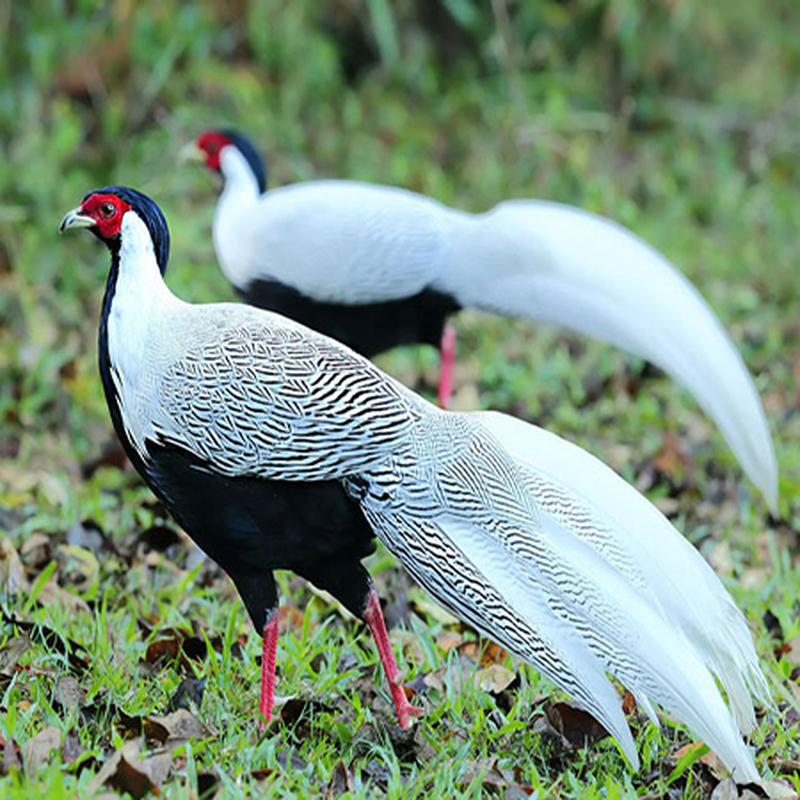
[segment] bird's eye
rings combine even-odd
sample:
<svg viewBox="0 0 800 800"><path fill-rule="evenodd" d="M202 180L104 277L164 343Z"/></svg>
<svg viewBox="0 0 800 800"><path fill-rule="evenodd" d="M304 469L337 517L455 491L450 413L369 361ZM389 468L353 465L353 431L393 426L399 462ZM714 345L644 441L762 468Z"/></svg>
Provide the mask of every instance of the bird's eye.
<svg viewBox="0 0 800 800"><path fill-rule="evenodd" d="M113 203L109 202L103 204L100 208L101 215L106 219L110 219L115 215L116 209Z"/></svg>
<svg viewBox="0 0 800 800"><path fill-rule="evenodd" d="M207 144L207 150L210 155L216 154L219 149L218 143L212 141Z"/></svg>

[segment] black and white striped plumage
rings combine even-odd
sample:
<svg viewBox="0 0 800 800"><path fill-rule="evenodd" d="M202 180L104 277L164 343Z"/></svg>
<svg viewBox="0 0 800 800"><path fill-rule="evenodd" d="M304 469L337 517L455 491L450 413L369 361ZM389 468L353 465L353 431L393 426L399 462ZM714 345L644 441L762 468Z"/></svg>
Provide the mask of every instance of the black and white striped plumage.
<svg viewBox="0 0 800 800"><path fill-rule="evenodd" d="M152 241L164 230L157 206L133 190L111 187L89 194L61 225L91 227L112 249L112 262L101 326L101 372L116 428L141 474L185 528L232 576L256 625L262 628L277 602L271 569L288 566L328 590L362 618L370 583L359 561L369 550L373 532L435 598L485 634L534 665L577 700L613 734L634 767L639 761L609 672L630 689L655 722L654 701L682 719L715 750L740 781L758 776L740 735L756 725L750 694L767 701L768 695L745 620L703 559L650 503L589 454L539 429L497 413L458 414L437 409L348 349L279 315L235 304L189 305L173 296L164 283L165 249ZM736 724L711 676L717 676L731 702ZM103 216L116 199L116 226Z"/></svg>
<svg viewBox="0 0 800 800"><path fill-rule="evenodd" d="M422 195L394 187L342 180L309 181L266 191L266 170L252 143L232 130L205 132L187 151L224 176L224 187L215 211L212 231L216 255L224 273L248 303L284 314L369 356L403 343L443 344L442 382L448 385L453 346L442 336L447 316L464 307L564 326L619 346L660 366L688 389L717 424L750 478L764 495L772 511L777 511L777 464L764 410L745 364L711 308L678 269L634 234L609 220L560 203L512 199L478 216L455 210ZM440 400L445 400L450 390L440 384Z"/></svg>

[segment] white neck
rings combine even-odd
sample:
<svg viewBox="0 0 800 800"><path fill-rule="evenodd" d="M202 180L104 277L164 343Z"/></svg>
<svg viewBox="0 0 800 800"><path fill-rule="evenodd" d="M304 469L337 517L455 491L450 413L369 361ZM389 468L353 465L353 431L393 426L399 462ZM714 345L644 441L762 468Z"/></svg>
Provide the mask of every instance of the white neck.
<svg viewBox="0 0 800 800"><path fill-rule="evenodd" d="M235 146L225 146L220 155L220 168L225 181L223 190L217 205L212 226L212 233L216 254L223 272L231 283L242 288L246 285L245 277L248 273L249 239L246 224L249 217L248 210L257 203L261 195L256 177L246 159Z"/></svg>
<svg viewBox="0 0 800 800"><path fill-rule="evenodd" d="M142 403L141 389L149 384L149 377L162 356L163 348L162 335L169 309L182 304L170 291L162 278L148 227L135 211L127 211L122 220L118 275L107 323L109 359L112 367L112 377L121 401L123 423L136 447L141 450L142 443L149 434L151 410Z"/></svg>
<svg viewBox="0 0 800 800"><path fill-rule="evenodd" d="M256 200L261 194L256 176L247 160L236 146L224 146L220 154L220 169L225 181L222 197L235 197L252 202Z"/></svg>
<svg viewBox="0 0 800 800"><path fill-rule="evenodd" d="M115 305L122 300L122 305L130 304L141 310L150 305L150 300L170 293L163 280L156 256L153 242L148 228L140 216L135 211L127 211L123 217L120 234L121 244L119 254L119 269L115 299Z"/></svg>

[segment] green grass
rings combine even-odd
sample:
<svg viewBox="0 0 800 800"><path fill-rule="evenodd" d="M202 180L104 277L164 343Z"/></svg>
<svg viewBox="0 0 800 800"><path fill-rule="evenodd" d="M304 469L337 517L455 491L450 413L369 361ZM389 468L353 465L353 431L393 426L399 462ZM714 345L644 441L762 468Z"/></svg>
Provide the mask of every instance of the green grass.
<svg viewBox="0 0 800 800"><path fill-rule="evenodd" d="M410 623L391 632L409 682L448 665L443 686L424 693L425 716L411 737L398 736L370 637L296 580L282 576L283 600L293 611L279 647L279 695L307 700L300 715L259 735L252 720L258 692L258 644L238 599L222 575L198 562L184 542L161 554L136 541L139 533L166 522L136 477L110 464L84 474L112 439L95 365L95 328L107 265L107 255L83 237L57 239L58 220L91 188L114 182L132 184L155 197L170 219L174 247L168 282L184 298L203 302L232 296L213 259L209 230L216 190L206 173L176 165L179 147L206 127L233 124L245 130L266 152L272 184L332 175L403 185L465 209L481 210L509 197L549 197L609 215L637 232L677 263L711 303L737 343L761 391L775 439L781 474L781 520L771 520L719 435L686 392L618 351L556 331L467 312L456 319L460 340L459 403L507 410L545 426L599 455L659 503L719 572L752 626L776 702L753 738L763 776L784 775L800 791L798 773L780 765L800 758L796 712L800 689L793 652L778 654L761 618L768 608L781 622L786 642L800 636L798 546L800 464L797 190L800 180L800 14L791 0L774 3L768 13L753 3L628 3L615 0L527 3L442 0L443 14L427 14L421 1L183 3L150 4L11 4L0 8L0 529L21 555L22 573L9 556L0 560L3 608L81 645L88 669L75 672L60 647L34 639L16 668L3 673L8 648L0 652L0 734L23 745L49 724L77 739L82 753L75 762L58 755L38 771L0 768L4 797L72 797L86 792L105 760L132 735L122 718L164 714L182 678L192 674L207 678L199 717L214 734L178 745L162 795L179 798L202 790L212 772L222 796L297 796L349 789L351 796L502 796L507 783L552 797L706 796L717 778L699 761L676 771L675 751L692 738L666 719L660 731L633 718L643 769L632 774L610 740L574 750L537 730L544 705L555 693L534 671L503 662L519 674L519 686L496 697L474 688L471 667L441 643L472 635L432 612L382 552L369 565L383 594L410 613ZM205 659L143 666L149 643L170 637L168 629L192 629L211 643ZM436 353L410 348L381 357L381 366L432 396ZM97 714L65 708L55 700L56 681L72 673ZM652 469L669 431L690 462L670 475ZM93 519L123 554L77 534L76 522ZM0 625L0 648L11 644L20 631Z"/></svg>

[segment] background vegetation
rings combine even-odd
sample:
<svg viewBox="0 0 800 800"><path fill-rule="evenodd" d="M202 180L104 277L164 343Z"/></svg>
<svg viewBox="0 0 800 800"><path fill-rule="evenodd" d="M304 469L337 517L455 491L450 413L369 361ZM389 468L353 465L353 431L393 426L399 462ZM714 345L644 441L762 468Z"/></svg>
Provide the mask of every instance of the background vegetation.
<svg viewBox="0 0 800 800"><path fill-rule="evenodd" d="M750 620L774 688L777 710L766 714L754 742L764 777L785 776L799 790L797 676L800 657L798 538L800 464L797 191L800 174L800 6L794 1L694 0L213 0L207 3L64 0L25 3L0 0L0 526L0 574L4 607L0 657L2 791L7 797L70 796L98 786L139 795L156 786L167 796L219 791L228 796L298 793L425 795L705 796L724 773L668 719L660 734L632 716L645 766L633 776L609 740L576 750L552 730L551 686L490 649L479 662L471 634L440 613L380 553L371 565L394 616L406 620L392 634L428 714L411 737L396 736L383 692L371 693L371 679L383 680L370 643L356 626L299 583L286 577L280 693L296 698L264 738L251 723L257 695L257 645L231 588L179 535L116 454L95 365L95 329L107 266L106 254L82 237L57 240L57 222L90 189L113 182L134 185L156 198L170 219L174 241L169 283L185 298L204 302L232 296L214 263L209 231L216 191L205 173L177 165L179 147L208 127L235 126L250 134L267 155L272 185L332 175L406 186L467 210L481 210L509 197L547 197L587 208L621 221L668 255L702 291L734 337L760 388L776 441L781 473L781 519L771 519L721 439L688 395L643 362L564 333L468 313L460 315L459 405L506 409L575 440L613 465L653 499L712 561ZM382 358L383 367L430 393L436 353L408 348ZM183 679L192 694L190 731L161 720ZM510 688L483 678L487 666L514 681ZM149 759L134 761L144 741Z"/></svg>

